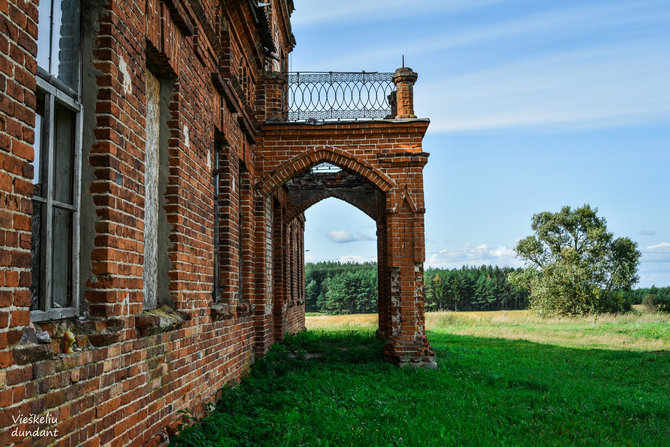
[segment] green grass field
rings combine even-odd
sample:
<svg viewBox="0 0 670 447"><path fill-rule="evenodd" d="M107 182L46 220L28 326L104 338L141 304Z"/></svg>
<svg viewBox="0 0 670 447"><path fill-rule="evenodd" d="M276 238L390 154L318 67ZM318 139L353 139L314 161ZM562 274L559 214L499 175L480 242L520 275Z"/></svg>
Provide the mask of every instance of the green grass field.
<svg viewBox="0 0 670 447"><path fill-rule="evenodd" d="M265 358L255 363L250 374L239 386L225 388L215 410L172 440L174 446L274 445L371 446L520 445L670 445L670 316L643 314L601 317L596 323L591 319L540 320L527 312L493 312L489 313L437 313L427 315L428 334L439 366L437 370L399 369L382 361L382 344L373 337L377 316L308 317L308 332L288 337L284 344L275 346ZM332 319L340 319L340 331Z"/></svg>

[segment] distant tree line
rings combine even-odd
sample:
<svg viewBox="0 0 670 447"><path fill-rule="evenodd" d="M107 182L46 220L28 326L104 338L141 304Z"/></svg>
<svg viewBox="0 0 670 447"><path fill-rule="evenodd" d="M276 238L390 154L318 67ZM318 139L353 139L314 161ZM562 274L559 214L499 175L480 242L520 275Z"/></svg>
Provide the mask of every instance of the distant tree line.
<svg viewBox="0 0 670 447"><path fill-rule="evenodd" d="M463 267L459 269L436 269L430 268L424 271L426 310L433 311L441 310L462 311L478 311L524 309L528 306L529 291L511 285L508 280L508 275L518 269L494 266L480 266L478 267Z"/></svg>
<svg viewBox="0 0 670 447"><path fill-rule="evenodd" d="M626 291L622 291L625 301L626 301L632 304L643 304L650 310L657 310L663 312L670 312L670 287L658 288L654 286L650 288L642 288Z"/></svg>
<svg viewBox="0 0 670 447"><path fill-rule="evenodd" d="M424 273L426 311L444 310L459 311L525 309L528 304L528 291L511 286L506 276L515 269L491 266L465 267L458 269L427 269ZM305 269L306 299L306 311L333 314L372 313L377 312L378 297L377 292L377 266L375 262L361 263L320 262L307 264Z"/></svg>
<svg viewBox="0 0 670 447"><path fill-rule="evenodd" d="M358 263L320 262L318 263L307 263L305 267L305 274L306 312L318 312L331 314L376 313L378 300L377 291L377 266L376 262Z"/></svg>

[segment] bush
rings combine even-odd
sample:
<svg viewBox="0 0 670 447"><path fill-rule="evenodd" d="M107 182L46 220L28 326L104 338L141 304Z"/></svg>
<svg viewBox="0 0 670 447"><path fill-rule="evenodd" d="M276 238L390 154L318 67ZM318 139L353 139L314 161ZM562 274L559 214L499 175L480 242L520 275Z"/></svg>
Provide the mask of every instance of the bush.
<svg viewBox="0 0 670 447"><path fill-rule="evenodd" d="M655 311L656 309L656 295L654 294L648 293L643 298L641 303L647 310L651 311Z"/></svg>
<svg viewBox="0 0 670 447"><path fill-rule="evenodd" d="M622 291L618 290L610 294L605 297L602 303L601 311L605 313L623 313L630 312L632 308L632 302L629 296Z"/></svg>
<svg viewBox="0 0 670 447"><path fill-rule="evenodd" d="M665 288L664 293L659 293L656 297L655 305L657 310L661 312L670 313L670 288Z"/></svg>

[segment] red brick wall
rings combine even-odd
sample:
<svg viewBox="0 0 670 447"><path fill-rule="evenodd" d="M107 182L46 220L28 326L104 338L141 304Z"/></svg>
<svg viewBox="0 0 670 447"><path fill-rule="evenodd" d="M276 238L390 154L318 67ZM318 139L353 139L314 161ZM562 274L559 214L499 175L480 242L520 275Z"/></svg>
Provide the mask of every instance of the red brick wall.
<svg viewBox="0 0 670 447"><path fill-rule="evenodd" d="M17 343L21 337L22 330L29 322L30 294L28 288L31 282L31 258L30 249L32 201L33 152L36 98L35 93L37 14L36 6L31 2L5 2L0 2L0 369L0 384L21 381L23 374L4 370L13 364L13 355L9 347ZM0 406L6 406L21 400L21 388L16 393L4 385L0 394ZM2 411L0 418L5 419L10 416Z"/></svg>
<svg viewBox="0 0 670 447"><path fill-rule="evenodd" d="M380 282L381 327L390 335L398 331L388 350L391 360L405 363L428 345L422 338L422 294L418 271L423 260L423 205L421 140L428 124L424 121L314 125L259 124L266 118L281 118L282 90L287 56L294 43L287 14L293 8L290 0L271 0L270 26L281 61L269 64L259 43L261 38L247 1L236 1L138 0L85 2L82 115L86 124L82 145L81 310L78 318L37 323L34 330L49 332L51 344L40 344L20 339L30 333L31 235L35 112L37 12L35 1L0 1L0 275L0 445L162 445L181 420L180 409L190 409L197 415L222 385L240 379L257 355L263 355L275 340L304 328L304 217L288 213L285 181L320 161L330 161L358 174L378 189L378 219L382 279L399 270L408 278L399 290ZM165 166L160 173L159 239L167 241L160 251L158 301L170 305L158 311L144 308L146 173L147 121L146 72L159 77L166 99L159 144L165 152ZM215 242L214 151L221 153L218 238ZM26 437L14 430L58 430L58 435ZM64 353L66 330L76 334L76 352ZM49 421L27 424L14 420L21 415L49 416ZM413 241L412 249L401 250L398 234ZM216 300L212 288L217 272L222 288ZM219 271L215 272L215 244L219 242Z"/></svg>
<svg viewBox="0 0 670 447"><path fill-rule="evenodd" d="M181 420L180 409L201 410L222 385L241 378L252 362L256 336L254 326L262 312L254 309L271 298L257 297L254 206L252 191L256 176L252 156L257 132L254 113L256 82L260 79L264 61L256 43L258 35L246 2L231 2L228 10L218 2L204 0L196 10L187 1L107 1L94 14L92 54L83 54L85 75L92 75L94 88L87 88L83 112L93 127L85 129L90 146L82 147L84 171L91 175L81 184L85 201L90 201L93 219L82 224L82 231L91 234L91 251L82 254L83 305L89 316L79 321L53 321L35 326L50 333L53 344L38 348L18 342L30 322L31 232L33 157L35 115L37 8L30 0L0 1L0 298L0 444L119 445L161 444ZM168 160L162 211L167 219L169 298L182 321L178 328L148 336L140 321L156 322L155 316L143 317L144 165L145 153L146 69L170 85L167 146ZM221 200L229 205L221 219L225 230L225 300L232 305L224 312L213 312L212 285L214 273L214 191L212 167L217 132L225 137L226 173ZM233 24L233 53L245 64L230 63L241 82L221 81L220 42L212 41L216 33L211 25L222 18ZM92 329L89 334L77 334L77 353L62 354L64 330ZM57 435L29 438L11 432L36 429L59 430ZM17 416L46 415L51 419L39 425L14 422ZM294 305L291 328L305 327ZM271 333L258 352L263 353L275 339ZM283 39L279 44L287 54L290 49ZM238 279L239 268L243 270L242 285Z"/></svg>

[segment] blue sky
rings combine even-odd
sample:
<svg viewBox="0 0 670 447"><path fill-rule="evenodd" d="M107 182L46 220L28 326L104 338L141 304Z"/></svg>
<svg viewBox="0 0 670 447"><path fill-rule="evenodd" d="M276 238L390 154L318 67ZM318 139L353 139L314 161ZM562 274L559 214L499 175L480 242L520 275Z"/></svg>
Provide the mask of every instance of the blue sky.
<svg viewBox="0 0 670 447"><path fill-rule="evenodd" d="M292 71L395 71L402 59L420 75L415 88L415 114L432 120L423 147L431 154L425 173L427 265L442 267L488 264L520 266L512 250L518 240L530 234L531 216L542 211L557 211L564 205L577 207L587 203L598 208L614 235L631 237L643 252L639 286L670 286L670 1L643 1L442 0L438 1L296 0L293 22L297 45L291 57ZM375 224L367 215L336 199L328 199L307 210L306 260L373 260L376 255Z"/></svg>

